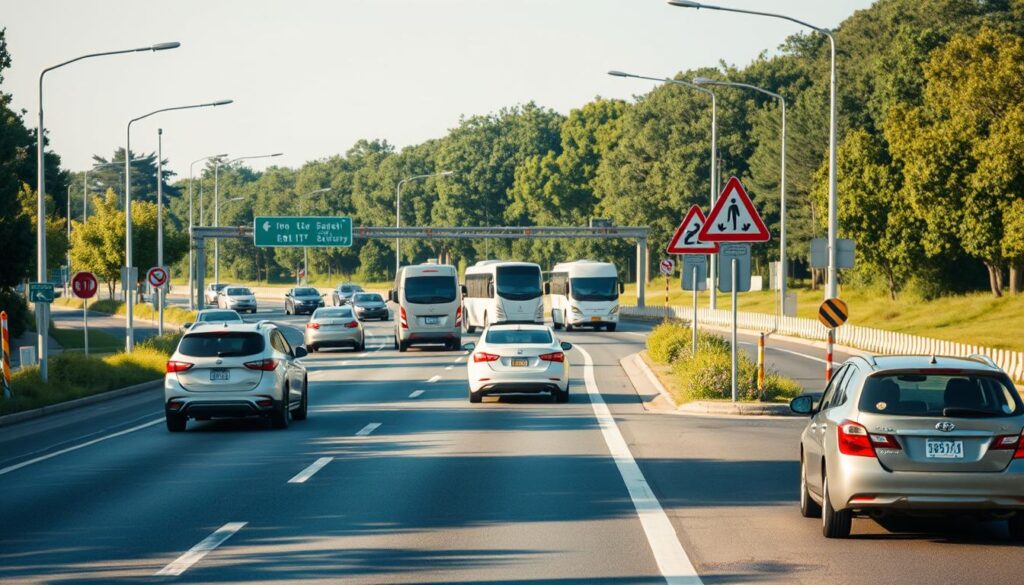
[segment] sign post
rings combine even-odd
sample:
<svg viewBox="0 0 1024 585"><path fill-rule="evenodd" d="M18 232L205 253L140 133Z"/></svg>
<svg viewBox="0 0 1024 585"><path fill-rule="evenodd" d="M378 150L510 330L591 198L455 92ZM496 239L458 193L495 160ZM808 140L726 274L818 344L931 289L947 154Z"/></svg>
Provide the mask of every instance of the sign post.
<svg viewBox="0 0 1024 585"><path fill-rule="evenodd" d="M164 330L164 310L163 293L169 280L169 272L167 267L158 266L150 268L147 274L147 282L152 288L157 296L158 316L158 334L163 336Z"/></svg>
<svg viewBox="0 0 1024 585"><path fill-rule="evenodd" d="M738 290L748 291L750 287L750 243L769 241L770 234L742 185L736 177L731 176L696 237L704 242L727 242L733 244L721 246L718 289L723 292L731 292L732 302L731 352L731 395L734 402L738 400L738 301L737 294ZM723 282L725 263L729 263L729 282Z"/></svg>
<svg viewBox="0 0 1024 585"><path fill-rule="evenodd" d="M669 296L670 276L673 274L675 265L674 260L670 259L665 259L660 262L660 271L665 277L666 290L665 303L665 318L669 319Z"/></svg>
<svg viewBox="0 0 1024 585"><path fill-rule="evenodd" d="M6 311L0 311L0 332L2 332L2 366L0 366L2 370L2 381L1 381L4 398L11 398L12 394L11 389L10 345L9 340L8 319Z"/></svg>
<svg viewBox="0 0 1024 585"><path fill-rule="evenodd" d="M71 280L71 292L78 298L83 299L83 339L84 353L87 357L89 353L88 320L87 316L88 306L88 299L96 295L98 291L98 281L94 274L90 272L82 271L74 274Z"/></svg>
<svg viewBox="0 0 1024 585"><path fill-rule="evenodd" d="M828 334L826 346L826 383L831 379L832 373L834 334L836 328L844 324L848 318L849 310L845 302L838 298L831 298L825 300L819 307L818 317L820 322L828 328Z"/></svg>

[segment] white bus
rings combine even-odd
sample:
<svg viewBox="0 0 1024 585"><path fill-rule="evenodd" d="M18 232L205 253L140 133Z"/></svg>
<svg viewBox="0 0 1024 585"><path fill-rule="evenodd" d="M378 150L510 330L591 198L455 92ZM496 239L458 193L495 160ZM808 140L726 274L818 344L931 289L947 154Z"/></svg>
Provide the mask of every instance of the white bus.
<svg viewBox="0 0 1024 585"><path fill-rule="evenodd" d="M548 281L545 285L545 291L551 298L551 316L554 329L564 328L569 331L576 327L587 326L597 329L603 327L610 331L615 331L619 318L619 296L624 287L618 278L618 273L615 264L588 260L580 260L556 264L550 273Z"/></svg>
<svg viewBox="0 0 1024 585"><path fill-rule="evenodd" d="M444 344L448 350L459 350L461 346L461 298L456 267L449 265L422 264L401 267L396 276L394 287L389 293L389 299L397 305L395 312L395 348L403 353L412 345L423 344Z"/></svg>
<svg viewBox="0 0 1024 585"><path fill-rule="evenodd" d="M492 323L511 322L542 323L544 318L543 290L540 265L534 263L485 260L467 268L465 273L464 296L464 320L467 332L471 333Z"/></svg>

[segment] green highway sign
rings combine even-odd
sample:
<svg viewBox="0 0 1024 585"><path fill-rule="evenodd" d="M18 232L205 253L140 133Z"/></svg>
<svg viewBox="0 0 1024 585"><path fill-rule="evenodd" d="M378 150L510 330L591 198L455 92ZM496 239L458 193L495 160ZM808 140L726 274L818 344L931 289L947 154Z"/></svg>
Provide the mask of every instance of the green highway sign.
<svg viewBox="0 0 1024 585"><path fill-rule="evenodd" d="M52 303L54 299L54 285L51 283L45 283L31 282L29 285L29 301L37 303Z"/></svg>
<svg viewBox="0 0 1024 585"><path fill-rule="evenodd" d="M254 242L257 247L351 247L353 242L352 233L352 222L350 217L305 217L283 216L256 216L254 220Z"/></svg>

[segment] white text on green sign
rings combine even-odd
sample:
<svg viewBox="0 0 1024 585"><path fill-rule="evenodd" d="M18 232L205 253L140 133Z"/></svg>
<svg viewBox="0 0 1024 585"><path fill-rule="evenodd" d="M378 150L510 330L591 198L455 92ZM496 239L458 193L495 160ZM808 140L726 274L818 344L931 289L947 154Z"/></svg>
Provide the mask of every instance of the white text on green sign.
<svg viewBox="0 0 1024 585"><path fill-rule="evenodd" d="M254 219L254 242L256 246L266 247L352 247L352 223L350 217L302 217L280 216L259 216Z"/></svg>

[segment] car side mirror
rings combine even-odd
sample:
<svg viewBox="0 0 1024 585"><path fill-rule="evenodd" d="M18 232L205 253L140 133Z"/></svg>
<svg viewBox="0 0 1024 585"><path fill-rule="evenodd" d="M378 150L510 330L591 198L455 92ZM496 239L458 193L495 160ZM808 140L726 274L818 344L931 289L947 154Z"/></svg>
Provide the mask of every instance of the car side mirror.
<svg viewBox="0 0 1024 585"><path fill-rule="evenodd" d="M469 342L471 343L467 343L462 346L462 349L466 351L472 351L475 349L476 345L475 343Z"/></svg>
<svg viewBox="0 0 1024 585"><path fill-rule="evenodd" d="M619 294L624 294L625 288L624 283L620 282L618 284Z"/></svg>
<svg viewBox="0 0 1024 585"><path fill-rule="evenodd" d="M572 349L572 344L568 342L562 342L561 341L560 346L563 351L568 351Z"/></svg>
<svg viewBox="0 0 1024 585"><path fill-rule="evenodd" d="M790 408L794 413L802 415L810 415L813 413L814 401L814 397L810 395L801 395L791 400L790 404Z"/></svg>
<svg viewBox="0 0 1024 585"><path fill-rule="evenodd" d="M543 287L543 292L546 296L551 294L551 287L550 282L544 282Z"/></svg>
<svg viewBox="0 0 1024 585"><path fill-rule="evenodd" d="M463 298L464 297L468 295L468 290L466 285L463 283L460 287Z"/></svg>
<svg viewBox="0 0 1024 585"><path fill-rule="evenodd" d="M191 329L194 324L195 323L184 323L182 327L187 330L187 329Z"/></svg>
<svg viewBox="0 0 1024 585"><path fill-rule="evenodd" d="M494 292L495 292L493 283L489 284L488 285L488 297L494 297Z"/></svg>
<svg viewBox="0 0 1024 585"><path fill-rule="evenodd" d="M302 346L298 346L294 348L294 358L298 359L307 356L308 354L307 350Z"/></svg>

